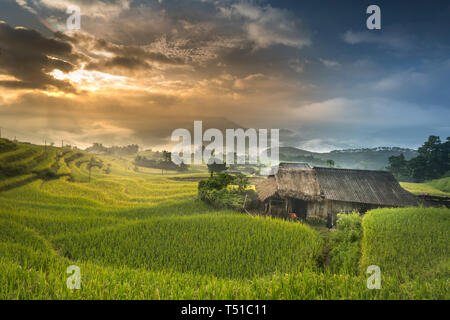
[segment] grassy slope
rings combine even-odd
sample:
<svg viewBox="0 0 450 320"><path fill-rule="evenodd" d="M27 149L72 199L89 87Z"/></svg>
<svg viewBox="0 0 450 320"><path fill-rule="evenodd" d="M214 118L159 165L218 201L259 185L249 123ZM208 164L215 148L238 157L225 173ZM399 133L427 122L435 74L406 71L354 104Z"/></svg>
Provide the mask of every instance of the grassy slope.
<svg viewBox="0 0 450 320"><path fill-rule="evenodd" d="M415 194L426 194L438 196L443 196L450 197L450 177L435 180L425 183L412 183L400 182L401 186L407 190Z"/></svg>
<svg viewBox="0 0 450 320"><path fill-rule="evenodd" d="M126 158L103 158L104 164L111 164L111 175L94 168L91 183L87 183L87 162L91 156L74 157L73 152L49 147L45 158L35 165L26 158L37 156L35 152L26 152L27 147L39 151L39 147L21 145L17 151L27 156L14 155L11 159L32 164L25 169L52 168L71 173L71 178L67 177L46 181L35 179L23 185L12 185L0 193L0 298L18 298L153 299L187 299L221 298L248 299L401 298L427 298L446 297L447 293L442 281L417 279L400 283L395 278L385 278L381 291L371 291L366 288L365 277L326 273L317 266L323 243L316 232L305 226L271 219L254 218L227 211L214 211L196 199L196 182L171 180L172 177L199 176L199 171L182 175L174 173L162 176L159 170L145 169L135 172L131 160ZM82 274L82 291L71 291L66 288L66 268L73 264L80 266ZM1 183L18 177L2 178Z"/></svg>
<svg viewBox="0 0 450 320"><path fill-rule="evenodd" d="M446 178L439 179L429 182L429 185L437 189L450 194L450 177L446 177Z"/></svg>

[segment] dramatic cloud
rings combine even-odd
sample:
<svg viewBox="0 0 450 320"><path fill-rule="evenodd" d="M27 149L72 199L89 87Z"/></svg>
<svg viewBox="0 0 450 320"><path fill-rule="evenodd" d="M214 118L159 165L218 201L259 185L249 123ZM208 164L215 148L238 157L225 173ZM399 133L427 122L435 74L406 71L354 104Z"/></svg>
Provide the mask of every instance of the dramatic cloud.
<svg viewBox="0 0 450 320"><path fill-rule="evenodd" d="M240 3L232 6L233 9L246 20L244 26L247 32L248 39L254 43L256 49L265 48L270 46L279 44L292 47L299 48L310 45L311 42L299 25L299 20L292 15L289 11L273 8L269 5L265 7L260 7L244 3Z"/></svg>
<svg viewBox="0 0 450 320"><path fill-rule="evenodd" d="M48 89L55 88L65 91L75 91L70 83L66 81L61 81L54 78L49 73L56 69L69 72L75 69L74 65L79 57L72 51L72 46L68 43L64 41L54 39L46 38L36 31L23 28L13 28L4 22L0 22L0 74L14 76L16 80L0 81L1 86L21 88L29 88Z"/></svg>
<svg viewBox="0 0 450 320"><path fill-rule="evenodd" d="M126 144L135 143L150 147L167 147L172 129L191 127L194 120L203 120L206 127L282 128L282 143L318 151L349 147L385 145L418 146L430 133L449 135L448 116L450 93L446 87L450 80L448 17L424 10L425 17L418 22L398 11L396 28L383 23L382 31L368 31L361 22L362 14L357 6L341 4L345 10L332 11L336 19L325 19L336 4L334 0L320 7L304 2L285 2L225 0L146 1L142 0L18 0L0 3L0 18L8 22L0 24L0 124L5 130L25 139L63 139L80 146L95 142ZM81 31L66 31L67 8L70 4L81 7ZM8 128L7 123L18 123L14 128ZM15 27L25 25L28 29Z"/></svg>
<svg viewBox="0 0 450 320"><path fill-rule="evenodd" d="M108 71L117 68L132 70L147 69L152 69L152 64L167 65L180 65L184 63L179 57L170 57L166 55L154 48L150 48L147 46L143 47L132 45L123 45L115 44L104 39L97 38L88 34L79 32L68 35L59 33L57 36L73 44L76 48L82 52L87 62L86 69L91 70Z"/></svg>
<svg viewBox="0 0 450 320"><path fill-rule="evenodd" d="M130 5L130 0L105 0L101 1L97 0L40 0L39 2L32 0L16 0L17 3L25 8L30 8L31 3L38 7L45 7L51 9L56 9L65 12L69 6L75 5L80 7L83 15L92 17L97 18L108 19L115 16L119 15L121 11L128 9Z"/></svg>

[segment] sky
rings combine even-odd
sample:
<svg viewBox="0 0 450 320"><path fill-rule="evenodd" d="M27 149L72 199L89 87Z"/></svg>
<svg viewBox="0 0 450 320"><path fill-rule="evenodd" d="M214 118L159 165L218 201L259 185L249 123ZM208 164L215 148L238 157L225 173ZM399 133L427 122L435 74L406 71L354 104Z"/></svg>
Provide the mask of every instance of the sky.
<svg viewBox="0 0 450 320"><path fill-rule="evenodd" d="M40 144L44 142L66 143L85 148L94 142L122 145L136 143L145 148L164 149L171 145L170 134L177 128L192 129L194 120L202 120L205 128L280 128L281 144L318 152L361 147L394 146L417 148L431 135L450 136L450 5L450 1L318 0L314 1L166 0L1 0L0 5L0 123L3 136ZM368 5L377 4L381 10L381 30L369 30L366 25ZM74 5L81 9L80 30L67 30L68 8Z"/></svg>

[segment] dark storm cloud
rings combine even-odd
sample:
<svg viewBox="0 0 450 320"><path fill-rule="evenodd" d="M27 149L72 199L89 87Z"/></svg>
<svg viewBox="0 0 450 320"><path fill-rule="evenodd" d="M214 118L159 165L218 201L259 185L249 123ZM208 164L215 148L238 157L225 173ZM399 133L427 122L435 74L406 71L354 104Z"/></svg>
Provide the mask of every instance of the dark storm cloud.
<svg viewBox="0 0 450 320"><path fill-rule="evenodd" d="M75 90L70 83L58 80L48 74L56 68L66 73L74 70L78 56L72 51L72 47L68 42L61 40L48 38L36 31L23 28L14 28L3 22L0 22L0 73L6 75L16 78L16 80L1 81L0 85L11 88L27 88L48 89L52 87L68 92Z"/></svg>

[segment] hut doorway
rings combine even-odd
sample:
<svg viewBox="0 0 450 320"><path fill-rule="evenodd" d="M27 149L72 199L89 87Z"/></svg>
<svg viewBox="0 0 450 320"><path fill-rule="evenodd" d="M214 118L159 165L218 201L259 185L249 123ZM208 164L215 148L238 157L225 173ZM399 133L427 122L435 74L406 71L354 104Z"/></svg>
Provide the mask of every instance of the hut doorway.
<svg viewBox="0 0 450 320"><path fill-rule="evenodd" d="M308 202L297 199L292 199L292 211L296 214L299 219L303 219L305 220L307 216L307 203Z"/></svg>

